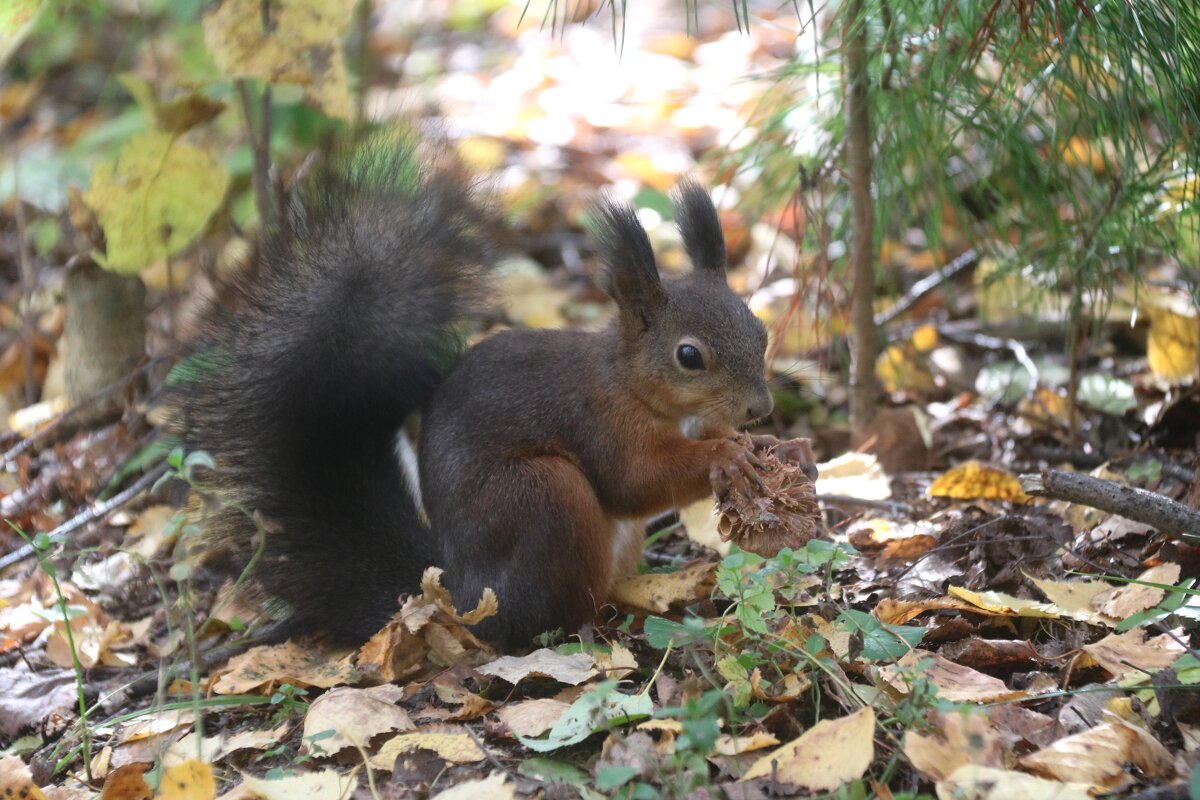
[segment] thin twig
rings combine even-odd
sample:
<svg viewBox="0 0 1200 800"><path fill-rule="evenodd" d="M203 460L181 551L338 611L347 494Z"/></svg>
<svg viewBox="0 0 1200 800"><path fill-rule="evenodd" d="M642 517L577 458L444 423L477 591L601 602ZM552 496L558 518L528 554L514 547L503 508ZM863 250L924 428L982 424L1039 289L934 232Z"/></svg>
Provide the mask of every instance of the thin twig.
<svg viewBox="0 0 1200 800"><path fill-rule="evenodd" d="M51 544L56 544L64 540L72 532L120 507L154 484L166 472L167 464L160 464L140 478L123 491L104 501L98 501L58 526L47 535ZM32 544L24 546L0 558L0 571L37 554Z"/></svg>
<svg viewBox="0 0 1200 800"><path fill-rule="evenodd" d="M1200 541L1200 513L1178 502L1159 494L1113 481L1100 479L1082 474L1043 469L1040 474L1020 475L1021 486L1028 494L1054 498L1085 505L1147 524L1168 535L1190 541Z"/></svg>

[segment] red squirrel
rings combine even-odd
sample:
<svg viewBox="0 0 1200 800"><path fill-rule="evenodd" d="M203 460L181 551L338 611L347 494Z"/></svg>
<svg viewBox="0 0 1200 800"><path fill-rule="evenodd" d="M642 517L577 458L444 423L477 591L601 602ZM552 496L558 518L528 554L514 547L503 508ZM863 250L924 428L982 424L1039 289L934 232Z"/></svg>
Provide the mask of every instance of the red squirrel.
<svg viewBox="0 0 1200 800"><path fill-rule="evenodd" d="M726 284L726 248L717 215L705 191L686 181L674 193L675 215L694 271L683 278L660 279L650 242L632 207L609 199L594 206L595 234L619 314L602 332L511 330L491 335L455 362L461 342L459 322L486 304L496 221L493 210L459 168L408 140L392 139L329 158L297 191L284 229L263 242L260 272L238 288L237 310L218 315L203 343L205 370L184 392L182 417L190 447L208 452L216 466L204 479L220 501L205 514L205 543L239 571L258 555L240 590L277 619L276 635L318 631L345 642L364 642L397 611L400 594L417 591L424 568L439 565L456 604L469 609L489 586L499 598L499 613L476 627L478 636L505 649L520 648L544 630L574 631L597 615L617 579L637 568L646 518L710 495L715 487L756 482L754 451L733 439L734 428L770 414L773 400L764 377L765 327ZM411 415L420 414L419 481L398 453L398 433ZM772 445L816 476L808 441L755 437L754 447Z"/></svg>

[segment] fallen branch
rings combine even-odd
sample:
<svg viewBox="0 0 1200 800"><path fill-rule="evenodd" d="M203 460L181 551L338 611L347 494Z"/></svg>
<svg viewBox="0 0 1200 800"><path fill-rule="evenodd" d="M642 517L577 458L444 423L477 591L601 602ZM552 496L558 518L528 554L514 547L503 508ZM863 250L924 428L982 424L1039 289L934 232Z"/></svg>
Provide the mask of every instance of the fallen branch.
<svg viewBox="0 0 1200 800"><path fill-rule="evenodd" d="M1161 532L1180 539L1200 540L1200 513L1162 495L1113 481L1100 479L1082 474L1043 469L1040 474L1020 475L1021 486L1028 494L1069 501L1123 516L1129 519L1149 525Z"/></svg>

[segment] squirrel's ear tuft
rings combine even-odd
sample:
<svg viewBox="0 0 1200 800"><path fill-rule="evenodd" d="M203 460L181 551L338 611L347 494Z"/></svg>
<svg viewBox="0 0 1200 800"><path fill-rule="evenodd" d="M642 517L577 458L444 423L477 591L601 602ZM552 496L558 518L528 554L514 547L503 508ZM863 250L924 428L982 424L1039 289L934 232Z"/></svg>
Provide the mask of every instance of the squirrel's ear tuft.
<svg viewBox="0 0 1200 800"><path fill-rule="evenodd" d="M643 328L649 314L667 303L667 296L660 279L650 241L633 208L626 204L607 197L595 202L591 209L589 228L596 241L600 255L608 268L610 284L609 291L621 309L623 316L630 315L631 321L639 321Z"/></svg>
<svg viewBox="0 0 1200 800"><path fill-rule="evenodd" d="M727 260L727 253L724 238L717 213L708 192L693 180L684 178L675 189L673 200L674 211L683 242L696 273L713 276L725 280Z"/></svg>

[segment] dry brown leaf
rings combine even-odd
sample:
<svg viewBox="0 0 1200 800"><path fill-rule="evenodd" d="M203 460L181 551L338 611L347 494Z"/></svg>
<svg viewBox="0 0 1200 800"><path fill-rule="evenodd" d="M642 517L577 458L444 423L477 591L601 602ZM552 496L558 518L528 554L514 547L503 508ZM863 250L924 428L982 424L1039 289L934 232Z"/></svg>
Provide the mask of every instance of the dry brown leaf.
<svg viewBox="0 0 1200 800"><path fill-rule="evenodd" d="M1000 615L1000 612L969 603L955 597L940 597L917 601L901 600L886 598L880 600L873 612L874 616L884 623L894 625L903 625L927 611L945 611L966 612L988 616Z"/></svg>
<svg viewBox="0 0 1200 800"><path fill-rule="evenodd" d="M1027 503L1031 499L1024 491L1016 477L1005 470L975 461L969 461L948 470L938 477L928 489L929 496L959 499L980 499L1005 500L1017 503Z"/></svg>
<svg viewBox="0 0 1200 800"><path fill-rule="evenodd" d="M1186 651L1181 635L1162 634L1147 640L1145 630L1134 629L1121 634L1113 633L1099 641L1082 648L1094 663L1099 665L1119 680L1140 676L1147 677L1152 673L1168 667ZM1086 658L1081 666L1088 666Z"/></svg>
<svg viewBox="0 0 1200 800"><path fill-rule="evenodd" d="M104 782L100 800L150 800L153 793L143 776L151 765L143 763L125 765L110 772L106 777Z"/></svg>
<svg viewBox="0 0 1200 800"><path fill-rule="evenodd" d="M718 527L722 540L731 542L742 549L767 557L774 557L782 548L801 548L821 532L821 518L814 485L797 463L780 460L770 448L761 448L754 451L762 467L756 471L763 484L748 495L733 488L717 496L717 509L721 516ZM741 435L742 443L750 448L752 442L748 436Z"/></svg>
<svg viewBox="0 0 1200 800"><path fill-rule="evenodd" d="M497 717L514 734L531 738L539 736L548 731L569 708L571 703L552 698L542 698L519 702L501 707L496 712Z"/></svg>
<svg viewBox="0 0 1200 800"><path fill-rule="evenodd" d="M931 780L942 781L963 765L1003 767L1003 756L1001 742L985 713L935 713L936 733L926 735L910 731L905 734L903 748L913 767Z"/></svg>
<svg viewBox="0 0 1200 800"><path fill-rule="evenodd" d="M940 698L953 702L990 702L1026 696L1026 692L1010 690L1001 680L969 668L954 663L938 655L922 650L915 650L906 654L894 665L886 666L880 670L880 676L901 693L907 693L912 680L924 678L933 684Z"/></svg>
<svg viewBox="0 0 1200 800"><path fill-rule="evenodd" d="M504 656L477 668L477 672L498 677L514 685L527 677L543 677L550 678L569 685L578 685L600 674L595 667L595 660L590 654L580 653L564 655L548 648L542 648L524 656Z"/></svg>
<svg viewBox="0 0 1200 800"><path fill-rule="evenodd" d="M460 729L448 728L437 728L401 734L386 741L375 755L369 758L370 767L391 771L398 756L419 749L429 750L445 761L456 764L473 763L484 760L488 755L471 736Z"/></svg>
<svg viewBox="0 0 1200 800"><path fill-rule="evenodd" d="M1059 740L1045 748L1022 758L1019 765L1037 774L1059 780L1086 784L1093 793L1115 792L1133 782L1134 778L1126 766L1133 763L1144 775L1154 780L1170 780L1176 776L1173 758L1169 752L1145 730L1118 719L1113 719L1094 728Z"/></svg>
<svg viewBox="0 0 1200 800"><path fill-rule="evenodd" d="M391 731L410 731L416 728L405 710L367 690L345 687L339 687L326 692L311 703L305 716L303 736L307 748L310 737L326 731L334 731L333 735L316 742L324 755L333 755L349 747L365 748L375 735Z"/></svg>
<svg viewBox="0 0 1200 800"><path fill-rule="evenodd" d="M356 682L358 675L352 664L353 654L344 651L326 652L314 647L304 647L291 641L279 645L259 646L231 659L224 667L213 671L209 678L210 688L216 694L242 694L254 692L269 694L279 685L286 683L296 686L326 688Z"/></svg>
<svg viewBox="0 0 1200 800"><path fill-rule="evenodd" d="M764 777L818 791L832 791L848 781L858 779L864 774L874 758L874 739L875 717L873 709L867 707L840 719L820 721L800 737L757 760L740 780L744 781Z"/></svg>
<svg viewBox="0 0 1200 800"><path fill-rule="evenodd" d="M616 584L609 598L615 603L654 613L666 613L673 605L686 605L709 597L715 584L716 563L702 563L667 573L649 573L627 577Z"/></svg>
<svg viewBox="0 0 1200 800"><path fill-rule="evenodd" d="M1114 620L1122 620L1153 607L1162 601L1166 594L1165 590L1150 586L1135 584L1128 584L1116 587L1111 587L1104 593L1093 598L1093 606L1101 613ZM1144 571L1136 580L1173 586L1178 581L1181 573L1180 565L1172 563L1163 563Z"/></svg>
<svg viewBox="0 0 1200 800"><path fill-rule="evenodd" d="M460 663L474 665L490 659L493 654L492 649L479 640L465 628L497 613L498 603L492 589L485 589L477 606L472 611L460 614L454 606L449 593L441 584L442 569L430 567L422 575L422 595L408 598L402 604L400 612L360 649L357 661L358 667L383 682L397 682L430 668L450 666Z"/></svg>
<svg viewBox="0 0 1200 800"><path fill-rule="evenodd" d="M1023 800L1091 800L1087 792L1072 785L1044 779L1015 771L971 764L967 764L957 768L944 780L937 783L936 790L939 800L1010 800L1017 797Z"/></svg>
<svg viewBox="0 0 1200 800"><path fill-rule="evenodd" d="M434 679L433 686L437 697L444 703L451 705L458 706L459 710L447 716L447 719L458 721L477 719L492 711L495 707L495 703L468 690L455 678L448 672Z"/></svg>

